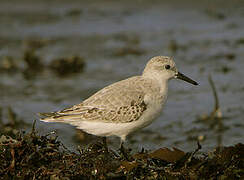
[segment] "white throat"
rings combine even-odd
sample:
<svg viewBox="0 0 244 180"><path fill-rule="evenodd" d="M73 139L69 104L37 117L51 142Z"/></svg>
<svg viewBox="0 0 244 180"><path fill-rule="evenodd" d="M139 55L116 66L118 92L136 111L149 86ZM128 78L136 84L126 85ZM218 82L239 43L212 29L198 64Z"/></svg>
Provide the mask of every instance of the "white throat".
<svg viewBox="0 0 244 180"><path fill-rule="evenodd" d="M160 89L160 94L164 94L162 95L166 94L167 96L168 87L168 83L169 79L161 74L159 75L158 73L150 72L144 72L142 76L146 78L148 78L152 80L157 84Z"/></svg>

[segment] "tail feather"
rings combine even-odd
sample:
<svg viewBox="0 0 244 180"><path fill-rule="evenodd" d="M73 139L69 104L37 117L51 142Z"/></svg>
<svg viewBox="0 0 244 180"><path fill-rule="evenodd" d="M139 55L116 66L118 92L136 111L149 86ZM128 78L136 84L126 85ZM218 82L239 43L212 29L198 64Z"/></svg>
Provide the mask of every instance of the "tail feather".
<svg viewBox="0 0 244 180"><path fill-rule="evenodd" d="M42 121L47 122L59 122L66 123L74 125L77 120L81 120L81 116L79 114L75 114L71 115L70 114L66 115L61 115L56 112L52 112L48 113L38 113L39 116L45 116L39 119Z"/></svg>
<svg viewBox="0 0 244 180"><path fill-rule="evenodd" d="M38 113L39 116L49 117L57 115L57 113L55 112L50 112L48 113Z"/></svg>

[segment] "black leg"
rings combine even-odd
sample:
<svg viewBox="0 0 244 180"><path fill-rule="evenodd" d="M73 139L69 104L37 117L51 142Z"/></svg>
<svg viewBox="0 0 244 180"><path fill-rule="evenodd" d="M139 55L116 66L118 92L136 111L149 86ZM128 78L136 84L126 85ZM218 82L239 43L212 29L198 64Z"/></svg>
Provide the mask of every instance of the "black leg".
<svg viewBox="0 0 244 180"><path fill-rule="evenodd" d="M124 142L122 141L121 141L120 146L120 151L124 151L124 145L123 147Z"/></svg>
<svg viewBox="0 0 244 180"><path fill-rule="evenodd" d="M106 137L102 137L102 140L105 147L107 147L107 138Z"/></svg>
<svg viewBox="0 0 244 180"><path fill-rule="evenodd" d="M125 159L129 161L128 152L124 147L124 141L121 140L120 147L120 149L119 149L121 153L124 157Z"/></svg>
<svg viewBox="0 0 244 180"><path fill-rule="evenodd" d="M108 153L107 139L106 137L102 137L103 144L105 148L105 149Z"/></svg>

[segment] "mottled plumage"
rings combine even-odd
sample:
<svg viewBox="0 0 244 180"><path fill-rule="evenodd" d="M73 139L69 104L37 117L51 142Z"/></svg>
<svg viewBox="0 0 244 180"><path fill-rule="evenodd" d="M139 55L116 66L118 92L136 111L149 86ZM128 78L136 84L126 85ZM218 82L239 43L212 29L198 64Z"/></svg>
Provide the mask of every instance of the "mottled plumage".
<svg viewBox="0 0 244 180"><path fill-rule="evenodd" d="M61 122L70 124L89 133L100 136L108 136L115 135L120 137L123 141L128 134L136 130L144 127L148 125L157 117L158 117L167 98L168 80L172 78L177 78L185 80L196 85L198 84L177 71L175 64L171 58L163 56L158 56L151 59L146 66L142 75L129 78L115 83L102 89L81 103L60 111L48 113L39 113L45 117L40 120L47 122Z"/></svg>

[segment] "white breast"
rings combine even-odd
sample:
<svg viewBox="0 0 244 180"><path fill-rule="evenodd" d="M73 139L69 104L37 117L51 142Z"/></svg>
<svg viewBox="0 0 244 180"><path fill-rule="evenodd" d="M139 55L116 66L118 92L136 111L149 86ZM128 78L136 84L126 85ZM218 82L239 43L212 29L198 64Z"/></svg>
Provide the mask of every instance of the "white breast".
<svg viewBox="0 0 244 180"><path fill-rule="evenodd" d="M150 99L150 103L148 103L147 109L138 120L133 122L127 123L119 123L114 127L113 128L113 135L120 136L125 136L135 131L145 127L149 125L161 114L163 106L166 100L167 96L165 93L164 96L158 97L154 96L156 97Z"/></svg>

